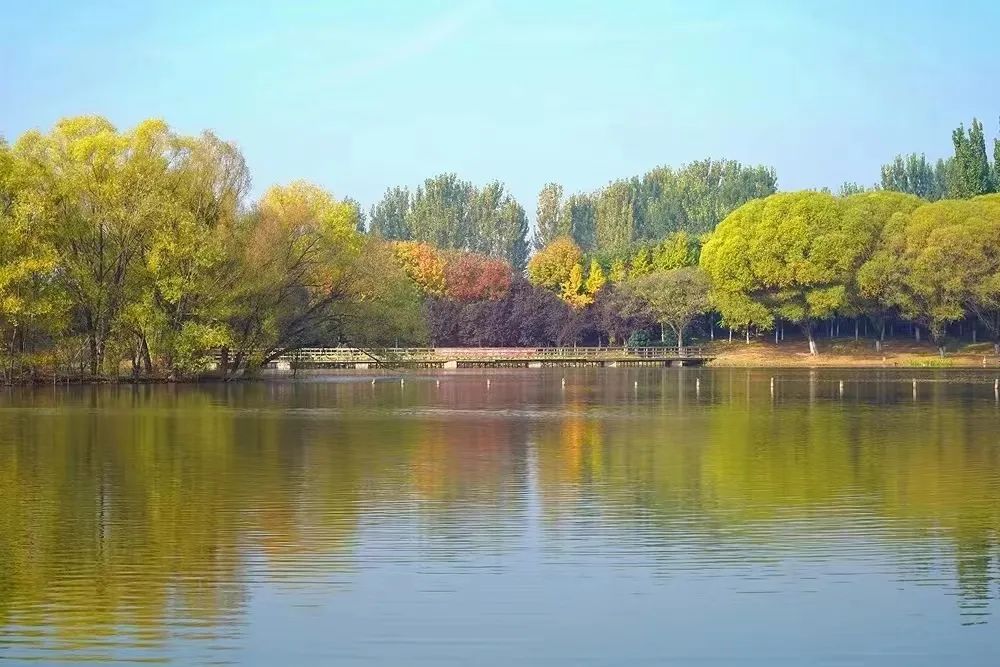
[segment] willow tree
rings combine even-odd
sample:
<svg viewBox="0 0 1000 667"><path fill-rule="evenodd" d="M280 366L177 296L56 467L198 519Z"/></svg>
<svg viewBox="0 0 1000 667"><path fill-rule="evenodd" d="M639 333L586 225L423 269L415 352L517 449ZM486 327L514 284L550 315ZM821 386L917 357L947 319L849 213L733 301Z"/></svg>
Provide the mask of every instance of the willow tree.
<svg viewBox="0 0 1000 667"><path fill-rule="evenodd" d="M356 230L355 208L318 187L302 181L269 189L258 203L244 232L239 284L243 287L233 302L238 305L231 320L233 354L228 372L250 371L284 354L311 345L386 341L402 332L405 338L416 334L412 316L416 309L416 293L408 284L402 271L376 238L367 242ZM382 323L373 327L374 315Z"/></svg>
<svg viewBox="0 0 1000 667"><path fill-rule="evenodd" d="M49 135L31 131L20 138L14 149L24 166L23 197L61 257L58 278L71 302L72 314L85 338L90 372L96 374L103 369L109 344L124 345L123 312L127 305L137 300L140 286L135 267L140 263L150 227L171 213L166 174L169 168L170 132L161 121L147 121L122 134L103 118L88 116L61 120Z"/></svg>
<svg viewBox="0 0 1000 667"><path fill-rule="evenodd" d="M944 355L946 330L949 324L963 319L968 311L984 316L1000 307L1000 286L996 277L1000 270L1000 202L994 197L971 200L943 200L918 207L906 216L894 216L884 230L879 250L859 271L858 284L865 294L927 329L932 340ZM982 317L987 326L996 318ZM994 327L992 332L996 341L998 332Z"/></svg>
<svg viewBox="0 0 1000 667"><path fill-rule="evenodd" d="M35 335L53 332L61 324L66 302L55 279L59 256L48 240L43 218L38 217L30 202L22 200L17 182L19 178L15 157L4 142L0 140L0 251L0 360L4 361L1 372L6 378L12 376L25 353L31 353Z"/></svg>
<svg viewBox="0 0 1000 667"><path fill-rule="evenodd" d="M808 341L810 354L817 354L813 329L818 321L832 316L849 306L850 287L853 277L878 231L871 222L851 216L843 217L838 199L826 193L808 191L777 194L745 204L727 217L701 249L701 265L712 278L715 302L727 326L756 326L768 330L780 319L800 326Z"/></svg>
<svg viewBox="0 0 1000 667"><path fill-rule="evenodd" d="M894 312L892 306L866 296L858 282L861 267L878 252L883 231L894 216L906 216L926 202L913 195L890 191L871 191L844 197L840 203L841 214L846 227L858 230L869 241L861 250L857 265L859 270L854 272L848 287L848 302L839 313L855 317L855 337L858 337L858 318L866 314L876 333L876 348L880 349L884 334L887 316Z"/></svg>

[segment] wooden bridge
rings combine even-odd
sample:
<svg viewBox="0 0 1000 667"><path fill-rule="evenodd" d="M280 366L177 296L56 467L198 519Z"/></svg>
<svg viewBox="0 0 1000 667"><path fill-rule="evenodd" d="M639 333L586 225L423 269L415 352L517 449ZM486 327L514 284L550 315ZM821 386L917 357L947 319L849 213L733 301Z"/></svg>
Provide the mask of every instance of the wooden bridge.
<svg viewBox="0 0 1000 667"><path fill-rule="evenodd" d="M269 365L274 369L289 371L294 369L321 368L339 369L400 368L536 368L562 366L689 366L700 365L712 359L699 347L568 347L530 348L388 348L367 350L347 347L305 348L283 355Z"/></svg>

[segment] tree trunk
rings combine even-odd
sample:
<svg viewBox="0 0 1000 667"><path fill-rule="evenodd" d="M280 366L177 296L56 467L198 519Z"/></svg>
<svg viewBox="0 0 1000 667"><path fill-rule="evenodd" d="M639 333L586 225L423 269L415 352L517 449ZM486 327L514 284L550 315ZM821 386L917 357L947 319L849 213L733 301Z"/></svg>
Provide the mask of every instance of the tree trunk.
<svg viewBox="0 0 1000 667"><path fill-rule="evenodd" d="M729 328L729 338L728 342L731 343L732 341L733 336L733 332L732 328Z"/></svg>
<svg viewBox="0 0 1000 667"><path fill-rule="evenodd" d="M915 340L918 342L922 341L921 340L921 336L920 329L919 325L914 325L914 330Z"/></svg>
<svg viewBox="0 0 1000 667"><path fill-rule="evenodd" d="M677 336L677 342L679 355L683 356L684 350L684 342L683 337L684 331L684 327L675 327L675 331Z"/></svg>
<svg viewBox="0 0 1000 667"><path fill-rule="evenodd" d="M809 350L810 355L816 355L818 354L813 328L811 323L802 324L803 330L807 337Z"/></svg>
<svg viewBox="0 0 1000 667"><path fill-rule="evenodd" d="M147 340L145 336L142 336L141 341L141 352L144 371L147 376L152 374L153 369L150 352Z"/></svg>
<svg viewBox="0 0 1000 667"><path fill-rule="evenodd" d="M855 341L859 341L859 318L856 317L854 321L854 335Z"/></svg>
<svg viewBox="0 0 1000 667"><path fill-rule="evenodd" d="M98 345L95 331L88 334L89 358L89 363L90 373L92 377L97 375L98 369Z"/></svg>
<svg viewBox="0 0 1000 667"><path fill-rule="evenodd" d="M746 331L746 344L750 345L750 327L748 324Z"/></svg>

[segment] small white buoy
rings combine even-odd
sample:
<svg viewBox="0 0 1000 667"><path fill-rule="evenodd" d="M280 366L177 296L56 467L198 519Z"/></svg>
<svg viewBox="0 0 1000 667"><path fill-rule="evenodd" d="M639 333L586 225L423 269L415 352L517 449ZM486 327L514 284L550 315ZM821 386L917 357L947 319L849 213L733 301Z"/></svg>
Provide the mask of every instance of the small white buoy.
<svg viewBox="0 0 1000 667"><path fill-rule="evenodd" d="M839 384L839 393L842 398L844 394L844 381L840 379Z"/></svg>
<svg viewBox="0 0 1000 667"><path fill-rule="evenodd" d="M914 377L914 379L912 379L912 389L913 399L915 400L917 397L917 381Z"/></svg>
<svg viewBox="0 0 1000 667"><path fill-rule="evenodd" d="M491 383L490 379L487 379L486 382L486 387L489 391L491 384Z"/></svg>
<svg viewBox="0 0 1000 667"><path fill-rule="evenodd" d="M774 395L774 379L772 376L770 379L770 393L773 398Z"/></svg>
<svg viewBox="0 0 1000 667"><path fill-rule="evenodd" d="M400 385L403 386L405 385L405 380L406 379L402 378L400 380Z"/></svg>
<svg viewBox="0 0 1000 667"><path fill-rule="evenodd" d="M1000 379L995 379L994 384L994 392L995 398L996 400L1000 400Z"/></svg>
<svg viewBox="0 0 1000 667"><path fill-rule="evenodd" d="M377 379L373 378L371 383L373 387L376 383L376 380Z"/></svg>
<svg viewBox="0 0 1000 667"><path fill-rule="evenodd" d="M566 385L566 380L564 376L561 381L561 385L564 389Z"/></svg>
<svg viewBox="0 0 1000 667"><path fill-rule="evenodd" d="M440 387L440 379L436 380L436 387Z"/></svg>

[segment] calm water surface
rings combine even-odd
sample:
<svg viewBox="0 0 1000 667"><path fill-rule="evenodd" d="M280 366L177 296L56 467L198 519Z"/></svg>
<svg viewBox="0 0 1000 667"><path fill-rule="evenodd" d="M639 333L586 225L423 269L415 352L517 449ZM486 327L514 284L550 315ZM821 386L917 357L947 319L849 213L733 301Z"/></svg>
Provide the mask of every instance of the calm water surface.
<svg viewBox="0 0 1000 667"><path fill-rule="evenodd" d="M785 371L670 369L570 369L425 375L329 377L244 385L0 390L0 661L43 663L154 661L177 664L330 665L1000 665L1000 410L992 389L995 372Z"/></svg>

